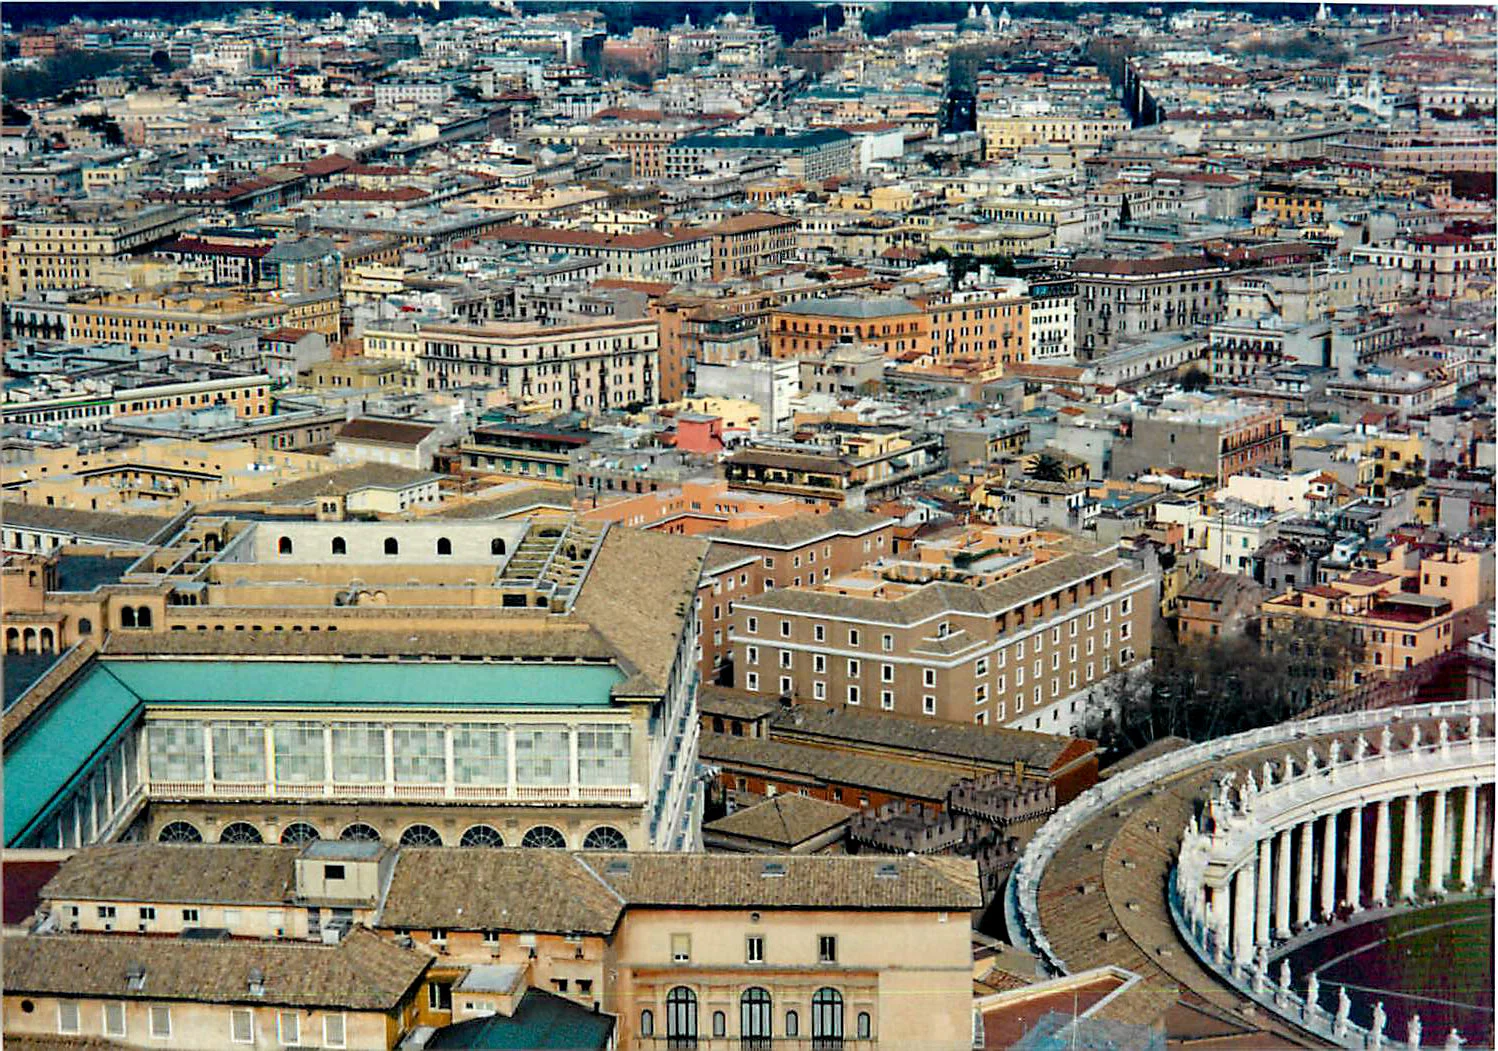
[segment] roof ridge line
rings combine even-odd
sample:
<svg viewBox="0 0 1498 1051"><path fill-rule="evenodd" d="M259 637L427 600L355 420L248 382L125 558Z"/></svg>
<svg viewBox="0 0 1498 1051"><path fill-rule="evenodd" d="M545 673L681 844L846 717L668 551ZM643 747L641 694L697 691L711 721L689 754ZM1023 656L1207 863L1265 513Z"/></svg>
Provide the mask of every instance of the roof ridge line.
<svg viewBox="0 0 1498 1051"><path fill-rule="evenodd" d="M629 903L618 891L593 869L580 853L572 851L571 856L574 862L579 865L603 887L611 896L617 900L622 907L628 907Z"/></svg>

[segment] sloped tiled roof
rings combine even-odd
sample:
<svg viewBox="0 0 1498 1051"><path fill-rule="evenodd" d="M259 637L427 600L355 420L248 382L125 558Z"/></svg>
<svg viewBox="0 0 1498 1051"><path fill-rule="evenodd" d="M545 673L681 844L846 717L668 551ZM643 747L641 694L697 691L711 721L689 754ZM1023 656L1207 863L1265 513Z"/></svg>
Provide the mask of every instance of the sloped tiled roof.
<svg viewBox="0 0 1498 1051"><path fill-rule="evenodd" d="M782 794L704 825L704 831L759 841L768 845L789 849L850 820L857 812L849 807L797 794Z"/></svg>
<svg viewBox="0 0 1498 1051"><path fill-rule="evenodd" d="M266 1004L385 1012L398 1006L431 963L430 954L404 948L372 932L355 927L336 947L297 941L243 941L198 942L122 935L8 936L4 940L3 979L7 995L24 993L83 998ZM264 995L251 995L247 979L254 970L263 975ZM144 968L145 980L140 990L131 990L128 975L135 968Z"/></svg>

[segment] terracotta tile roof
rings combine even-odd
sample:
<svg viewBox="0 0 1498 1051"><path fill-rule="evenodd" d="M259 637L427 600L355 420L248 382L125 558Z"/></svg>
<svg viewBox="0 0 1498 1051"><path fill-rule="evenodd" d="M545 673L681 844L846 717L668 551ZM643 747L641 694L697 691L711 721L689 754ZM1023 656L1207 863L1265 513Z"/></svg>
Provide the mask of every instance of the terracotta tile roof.
<svg viewBox="0 0 1498 1051"><path fill-rule="evenodd" d="M402 848L378 922L381 927L414 929L447 928L515 931L606 934L612 932L623 910L623 899L604 885L572 853L523 848L505 849Z"/></svg>
<svg viewBox="0 0 1498 1051"><path fill-rule="evenodd" d="M748 839L786 850L850 821L858 812L848 807L798 794L781 794L704 825L704 831Z"/></svg>
<svg viewBox="0 0 1498 1051"><path fill-rule="evenodd" d="M369 462L327 472L314 477L295 480L261 490L232 497L230 503L264 503L278 505L293 505L313 502L321 496L342 495L365 489L402 489L441 479L442 475L429 471L422 471L391 464Z"/></svg>
<svg viewBox="0 0 1498 1051"><path fill-rule="evenodd" d="M365 417L349 420L338 432L336 438L362 442L368 441L414 447L430 436L436 429L434 425Z"/></svg>
<svg viewBox="0 0 1498 1051"><path fill-rule="evenodd" d="M336 947L296 941L238 941L200 942L118 935L7 936L4 941L3 976L6 993L83 998L259 1004L385 1012L399 1006L433 960L429 954L402 948L372 932L355 927ZM248 976L257 969L264 978L264 995L254 996L248 990ZM146 976L141 990L131 990L128 975L135 968L143 968Z"/></svg>
<svg viewBox="0 0 1498 1051"><path fill-rule="evenodd" d="M739 737L723 734L704 733L699 740L699 753L702 760L732 771L760 771L808 780L814 783L844 785L920 801L942 801L964 775L952 770L887 756L876 756L853 751L771 739ZM876 716L867 721L879 721Z"/></svg>
<svg viewBox="0 0 1498 1051"><path fill-rule="evenodd" d="M637 686L644 692L657 693L666 688L690 604L694 599L708 542L695 538L612 527L597 548L592 564L573 606L575 612L613 645L640 682L620 684L619 691L626 693Z"/></svg>
<svg viewBox="0 0 1498 1051"><path fill-rule="evenodd" d="M294 862L300 848L274 846L227 849L208 845L121 844L84 848L67 859L56 875L41 890L45 900L82 900L246 904L282 904L291 899L294 887Z"/></svg>
<svg viewBox="0 0 1498 1051"><path fill-rule="evenodd" d="M982 906L975 861L953 857L856 857L823 855L781 856L646 853L624 854L589 853L583 856L592 870L633 907L766 908L965 910Z"/></svg>
<svg viewBox="0 0 1498 1051"><path fill-rule="evenodd" d="M858 536L896 523L887 516L842 507L819 514L801 514L742 529L723 529L712 534L713 545L765 547L788 549L802 546L831 536Z"/></svg>

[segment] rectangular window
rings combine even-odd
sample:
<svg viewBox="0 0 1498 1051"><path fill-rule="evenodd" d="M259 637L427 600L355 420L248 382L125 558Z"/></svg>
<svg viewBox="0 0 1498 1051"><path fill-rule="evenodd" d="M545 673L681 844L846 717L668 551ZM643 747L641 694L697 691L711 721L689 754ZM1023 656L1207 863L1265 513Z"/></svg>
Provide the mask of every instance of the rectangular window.
<svg viewBox="0 0 1498 1051"><path fill-rule="evenodd" d="M860 703L860 688L854 684L847 687L847 704L855 706Z"/></svg>
<svg viewBox="0 0 1498 1051"><path fill-rule="evenodd" d="M815 654L813 658L814 665L813 670L815 674L824 674L826 670L826 656L823 654Z"/></svg>
<svg viewBox="0 0 1498 1051"><path fill-rule="evenodd" d="M824 700L826 695L826 686L825 681L817 680L813 682L813 698L816 700Z"/></svg>
<svg viewBox="0 0 1498 1051"><path fill-rule="evenodd" d="M202 781L205 776L205 747L203 726L197 722L165 720L148 723L147 750L149 776L154 780L179 781Z"/></svg>
<svg viewBox="0 0 1498 1051"><path fill-rule="evenodd" d="M781 637L791 637L791 622L787 620L780 620L780 633Z"/></svg>
<svg viewBox="0 0 1498 1051"><path fill-rule="evenodd" d="M850 646L856 646L860 645L860 634L858 629L849 629L848 636L848 641Z"/></svg>
<svg viewBox="0 0 1498 1051"><path fill-rule="evenodd" d="M116 1002L106 1002L103 1006L103 1031L106 1036L119 1037L126 1037L126 1013L124 1004Z"/></svg>
<svg viewBox="0 0 1498 1051"><path fill-rule="evenodd" d="M881 647L884 652L891 652L894 648L894 642L893 635L889 634L883 634L881 640Z"/></svg>
<svg viewBox="0 0 1498 1051"><path fill-rule="evenodd" d="M247 1009L233 1009L230 1017L231 1027L231 1041L235 1043L252 1043L254 1039L254 1016L252 1011Z"/></svg>
<svg viewBox="0 0 1498 1051"><path fill-rule="evenodd" d="M365 784L382 783L385 779L385 736L383 727L373 723L335 723L331 725L333 764L333 777L336 782Z"/></svg>
<svg viewBox="0 0 1498 1051"><path fill-rule="evenodd" d="M452 727L453 747L453 770L455 783L471 785L503 785L508 783L508 729L502 725L474 723L468 724L458 723Z"/></svg>
<svg viewBox="0 0 1498 1051"><path fill-rule="evenodd" d="M820 964L837 963L837 938L833 935L819 935L818 940L818 958Z"/></svg>
<svg viewBox="0 0 1498 1051"><path fill-rule="evenodd" d="M323 1041L325 1046L333 1048L341 1048L346 1046L346 1027L344 1014L326 1014L323 1019Z"/></svg>
<svg viewBox="0 0 1498 1051"><path fill-rule="evenodd" d="M759 650L757 646L748 646L746 649L746 664L757 664L759 660Z"/></svg>
<svg viewBox="0 0 1498 1051"><path fill-rule="evenodd" d="M153 1038L162 1039L169 1039L172 1034L171 1014L170 1007L166 1005L151 1005L149 1009L149 1033Z"/></svg>
<svg viewBox="0 0 1498 1051"><path fill-rule="evenodd" d="M764 936L752 935L746 938L746 963L764 963Z"/></svg>
<svg viewBox="0 0 1498 1051"><path fill-rule="evenodd" d="M428 993L428 1008L433 1011L452 1011L452 982L432 982L427 985Z"/></svg>
<svg viewBox="0 0 1498 1051"><path fill-rule="evenodd" d="M927 668L923 670L923 683L928 687L934 687L936 684L936 674L934 669Z"/></svg>
<svg viewBox="0 0 1498 1051"><path fill-rule="evenodd" d="M980 678L985 677L988 673L988 662L987 658L979 658L975 664L974 672L975 676Z"/></svg>
<svg viewBox="0 0 1498 1051"><path fill-rule="evenodd" d="M757 617L749 616L746 620L746 629L747 633L753 634L757 633L758 624Z"/></svg>
<svg viewBox="0 0 1498 1051"><path fill-rule="evenodd" d="M316 722L277 722L272 727L275 763L275 776L278 783L318 783L326 780L324 727Z"/></svg>
<svg viewBox="0 0 1498 1051"><path fill-rule="evenodd" d="M214 725L212 733L214 778L218 781L234 783L263 782L265 778L265 728L261 725L244 723Z"/></svg>
<svg viewBox="0 0 1498 1051"><path fill-rule="evenodd" d="M439 723L397 725L392 731L391 740L395 782L408 784L442 784L445 780L446 752L444 727Z"/></svg>
<svg viewBox="0 0 1498 1051"><path fill-rule="evenodd" d="M748 672L746 675L746 689L750 691L757 691L759 685L758 678L758 674L754 672Z"/></svg>
<svg viewBox="0 0 1498 1051"><path fill-rule="evenodd" d="M673 962L689 962L691 958L691 939L690 934L684 933L671 934L671 950Z"/></svg>
<svg viewBox="0 0 1498 1051"><path fill-rule="evenodd" d="M628 725L579 725L577 733L579 784L593 786L620 786L630 784L631 730Z"/></svg>
<svg viewBox="0 0 1498 1051"><path fill-rule="evenodd" d="M190 925L196 925L199 921L199 910L196 908L184 908L182 911L182 921L185 926Z"/></svg>
<svg viewBox="0 0 1498 1051"><path fill-rule="evenodd" d="M819 642L825 641L826 634L824 625L819 623L814 625L814 641Z"/></svg>
<svg viewBox="0 0 1498 1051"><path fill-rule="evenodd" d="M778 651L779 667L787 669L793 667L793 658L791 650L783 650Z"/></svg>
<svg viewBox="0 0 1498 1051"><path fill-rule="evenodd" d="M930 694L923 696L923 713L927 715L934 715L936 711L936 698Z"/></svg>
<svg viewBox="0 0 1498 1051"><path fill-rule="evenodd" d="M893 710L894 704L894 696L892 691L885 690L880 693L880 701L881 709L886 710Z"/></svg>
<svg viewBox="0 0 1498 1051"><path fill-rule="evenodd" d="M517 783L524 786L564 786L570 782L570 761L569 734L565 728L532 725L517 727L515 734L516 772Z"/></svg>
<svg viewBox="0 0 1498 1051"><path fill-rule="evenodd" d="M63 1034L76 1034L80 1032L80 1011L78 1003L71 1001L58 1001L58 1033Z"/></svg>

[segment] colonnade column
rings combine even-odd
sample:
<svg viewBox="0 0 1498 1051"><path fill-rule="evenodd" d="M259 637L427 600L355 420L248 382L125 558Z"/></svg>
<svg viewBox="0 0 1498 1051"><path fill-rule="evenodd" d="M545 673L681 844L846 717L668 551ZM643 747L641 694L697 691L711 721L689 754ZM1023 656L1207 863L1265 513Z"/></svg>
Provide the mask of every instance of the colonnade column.
<svg viewBox="0 0 1498 1051"><path fill-rule="evenodd" d="M1257 843L1257 884L1255 900L1255 916L1254 939L1257 945L1269 945L1270 938L1271 869L1273 838L1266 838Z"/></svg>
<svg viewBox="0 0 1498 1051"><path fill-rule="evenodd" d="M1390 867L1391 834L1390 819L1390 801L1381 799L1375 806L1375 833L1372 883L1370 900L1376 906L1381 907L1387 904Z"/></svg>
<svg viewBox="0 0 1498 1051"><path fill-rule="evenodd" d="M1444 789L1433 792L1433 804L1428 885L1431 891L1438 894L1444 893L1446 874L1449 868L1449 858L1448 854L1446 793Z"/></svg>
<svg viewBox="0 0 1498 1051"><path fill-rule="evenodd" d="M1477 785L1467 785L1463 791L1463 805L1461 829L1462 838L1460 851L1458 876L1460 885L1463 890L1472 890L1474 885L1475 861L1474 855L1478 841L1476 834L1476 805Z"/></svg>
<svg viewBox="0 0 1498 1051"><path fill-rule="evenodd" d="M1314 819L1302 823L1299 827L1300 838L1298 884L1296 899L1296 928L1301 929L1310 927L1312 918L1312 886L1313 852L1312 844L1314 825Z"/></svg>
<svg viewBox="0 0 1498 1051"><path fill-rule="evenodd" d="M1220 963L1227 952L1230 935L1230 905L1231 881L1212 888L1210 907L1210 922L1215 935L1214 950L1214 959Z"/></svg>
<svg viewBox="0 0 1498 1051"><path fill-rule="evenodd" d="M1245 966L1251 963L1254 954L1255 872L1251 865L1243 865L1233 876L1233 886L1235 895L1233 925L1233 955L1236 962Z"/></svg>
<svg viewBox="0 0 1498 1051"><path fill-rule="evenodd" d="M1418 811L1419 793L1413 793L1403 798L1403 833L1402 854L1399 877L1398 895L1400 899L1411 900L1415 897L1415 881L1419 860L1420 836L1420 823Z"/></svg>
<svg viewBox="0 0 1498 1051"><path fill-rule="evenodd" d="M1360 803L1349 811L1349 838L1346 865L1346 889L1344 899L1354 912L1362 909L1362 877L1363 865L1362 842L1363 807Z"/></svg>
<svg viewBox="0 0 1498 1051"><path fill-rule="evenodd" d="M1292 829L1286 828L1279 832L1275 846L1276 884L1274 899L1275 919L1275 937L1282 940L1291 937L1290 918L1291 892Z"/></svg>
<svg viewBox="0 0 1498 1051"><path fill-rule="evenodd" d="M1323 831L1320 900L1320 912L1323 919L1328 920L1334 916L1336 903L1335 895L1336 873L1337 813L1325 814Z"/></svg>

